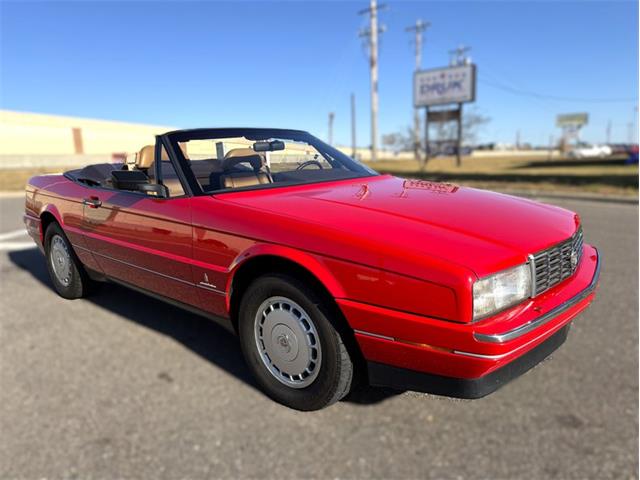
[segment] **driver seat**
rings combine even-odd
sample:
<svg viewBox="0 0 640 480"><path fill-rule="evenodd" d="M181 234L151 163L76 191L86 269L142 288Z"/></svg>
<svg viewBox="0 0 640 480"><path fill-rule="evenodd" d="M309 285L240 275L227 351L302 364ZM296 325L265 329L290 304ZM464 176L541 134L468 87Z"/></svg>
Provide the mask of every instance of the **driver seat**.
<svg viewBox="0 0 640 480"><path fill-rule="evenodd" d="M225 156L223 162L223 173L220 178L220 183L223 188L239 188L263 184L270 184L271 180L268 175L260 170L265 163L264 157L250 148L237 148L229 151ZM235 166L242 163L250 165L254 171L242 171L234 170Z"/></svg>

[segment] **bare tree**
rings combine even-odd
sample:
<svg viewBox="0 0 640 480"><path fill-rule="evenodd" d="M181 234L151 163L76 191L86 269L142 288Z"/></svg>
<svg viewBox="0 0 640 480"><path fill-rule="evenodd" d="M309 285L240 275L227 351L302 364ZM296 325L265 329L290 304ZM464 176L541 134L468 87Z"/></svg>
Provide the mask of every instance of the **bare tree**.
<svg viewBox="0 0 640 480"><path fill-rule="evenodd" d="M490 117L481 114L475 109L469 109L463 113L462 126L462 143L468 145L472 145L476 143L479 131L491 120ZM435 123L435 134L434 139L439 142L450 140L454 141L457 133L457 126L456 122Z"/></svg>
<svg viewBox="0 0 640 480"><path fill-rule="evenodd" d="M407 151L412 151L414 147L414 135L411 127L406 127L405 132L396 132L382 135L382 144L396 153Z"/></svg>
<svg viewBox="0 0 640 480"><path fill-rule="evenodd" d="M463 114L462 127L462 143L466 145L472 145L476 143L480 130L491 121L490 117L481 114L474 108L466 110ZM411 127L406 127L404 132L396 132L383 135L382 140L383 145L393 150L395 153L409 151L413 151L413 131ZM455 142L457 133L457 124L454 120L453 122L433 123L430 124L430 142L434 141L443 143L448 141ZM424 151L424 144L422 148Z"/></svg>

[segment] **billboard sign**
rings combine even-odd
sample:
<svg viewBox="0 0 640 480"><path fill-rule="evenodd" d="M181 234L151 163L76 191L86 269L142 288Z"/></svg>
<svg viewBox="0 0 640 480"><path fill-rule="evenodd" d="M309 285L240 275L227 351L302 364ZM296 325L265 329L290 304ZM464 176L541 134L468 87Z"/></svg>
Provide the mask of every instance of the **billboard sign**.
<svg viewBox="0 0 640 480"><path fill-rule="evenodd" d="M476 66L472 64L466 65L455 66L419 71L414 73L414 107L420 107L458 103L472 102L475 100L476 86Z"/></svg>
<svg viewBox="0 0 640 480"><path fill-rule="evenodd" d="M572 113L570 114L561 114L557 115L556 122L556 127L580 127L586 125L588 122L588 113Z"/></svg>

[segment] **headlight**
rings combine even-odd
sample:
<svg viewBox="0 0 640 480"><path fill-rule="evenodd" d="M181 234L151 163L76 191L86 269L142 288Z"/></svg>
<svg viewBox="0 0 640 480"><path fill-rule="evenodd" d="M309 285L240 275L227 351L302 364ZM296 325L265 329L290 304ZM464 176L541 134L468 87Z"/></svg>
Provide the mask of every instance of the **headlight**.
<svg viewBox="0 0 640 480"><path fill-rule="evenodd" d="M531 292L531 272L528 264L524 264L517 267L480 279L473 284L473 319L477 320L502 310L519 302L529 297Z"/></svg>

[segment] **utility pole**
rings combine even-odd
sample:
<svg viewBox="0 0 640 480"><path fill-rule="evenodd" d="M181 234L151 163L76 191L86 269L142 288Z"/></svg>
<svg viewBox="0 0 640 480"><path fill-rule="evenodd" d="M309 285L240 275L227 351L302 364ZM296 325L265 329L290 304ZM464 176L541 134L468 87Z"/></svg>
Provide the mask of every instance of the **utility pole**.
<svg viewBox="0 0 640 480"><path fill-rule="evenodd" d="M378 24L378 10L385 8L386 5L377 6L377 0L370 0L370 8L359 11L359 14L368 14L370 17L370 27L360 32L360 37L368 37L369 43L370 77L371 103L371 161L375 162L377 159L378 137L378 40L378 34L384 32L384 27L379 29Z"/></svg>
<svg viewBox="0 0 640 480"><path fill-rule="evenodd" d="M334 116L335 116L334 112L329 112L328 117L328 141L329 145L333 145L333 126Z"/></svg>
<svg viewBox="0 0 640 480"><path fill-rule="evenodd" d="M417 72L421 69L422 59L423 32L431 26L430 22L424 22L420 19L418 19L415 25L405 28L405 32L415 32L415 71ZM419 109L414 106L414 156L416 160L422 164L420 153L420 114Z"/></svg>
<svg viewBox="0 0 640 480"><path fill-rule="evenodd" d="M519 150L520 150L521 143L520 138L521 138L520 134L520 130L518 129L516 133L516 149Z"/></svg>
<svg viewBox="0 0 640 480"><path fill-rule="evenodd" d="M355 160L356 156L356 117L355 94L351 93L351 134L352 152L352 156Z"/></svg>
<svg viewBox="0 0 640 480"><path fill-rule="evenodd" d="M472 48L468 46L460 45L455 49L449 51L450 57L450 66L460 66L470 64L470 58L466 55ZM457 168L461 166L462 131L463 119L463 103L458 103L457 140L456 163ZM519 143L519 131L517 142Z"/></svg>
<svg viewBox="0 0 640 480"><path fill-rule="evenodd" d="M609 144L611 143L611 131L612 127L611 120L609 120L607 124L606 131L606 143Z"/></svg>
<svg viewBox="0 0 640 480"><path fill-rule="evenodd" d="M472 47L461 45L454 49L449 51L450 57L450 66L458 66L467 64L471 59L465 54L472 49L470 48Z"/></svg>

